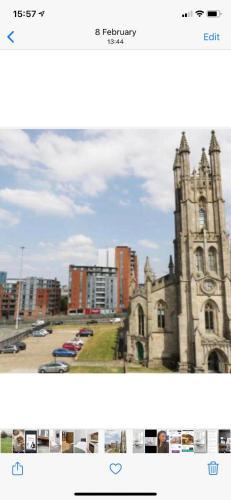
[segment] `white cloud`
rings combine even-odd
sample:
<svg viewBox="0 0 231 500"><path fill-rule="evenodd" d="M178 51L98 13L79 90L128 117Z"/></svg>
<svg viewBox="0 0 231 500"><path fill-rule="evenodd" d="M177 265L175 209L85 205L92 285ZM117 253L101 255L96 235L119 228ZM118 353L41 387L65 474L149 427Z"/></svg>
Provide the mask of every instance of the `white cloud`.
<svg viewBox="0 0 231 500"><path fill-rule="evenodd" d="M87 205L77 205L69 198L67 196L54 194L47 191L37 191L22 189L14 189L6 188L1 190L0 191L0 199L8 203L27 209L38 214L44 215L51 214L49 215L66 216L71 217L78 214L92 214L93 210Z"/></svg>
<svg viewBox="0 0 231 500"><path fill-rule="evenodd" d="M31 182L51 183L62 195L77 195L92 196L101 195L108 187L110 182L116 183L120 178L133 177L140 180L140 187L143 192L140 201L152 207L165 211L172 210L174 203L173 174L172 168L175 152L175 148L179 146L181 131L174 129L132 130L87 130L80 135L72 133L72 137L68 136L68 131L45 131L38 133L31 139L27 132L18 130L0 131L0 166L12 167L22 172L22 168L31 178ZM231 203L230 163L231 151L231 130L217 130L217 136L222 148L222 172L225 198ZM197 167L200 159L202 146L208 149L210 138L210 131L205 129L192 129L187 132L187 136L191 151L191 168ZM67 203L63 200L65 207L58 209L65 212L73 209L66 207Z"/></svg>
<svg viewBox="0 0 231 500"><path fill-rule="evenodd" d="M4 224L5 227L7 225L12 226L17 225L20 221L19 217L18 217L7 210L0 208L0 225Z"/></svg>
<svg viewBox="0 0 231 500"><path fill-rule="evenodd" d="M150 249L158 249L158 244L157 244L154 242L148 239L142 239L138 241L138 244L142 247Z"/></svg>
<svg viewBox="0 0 231 500"><path fill-rule="evenodd" d="M62 241L56 243L43 241L33 247L26 247L24 253L24 276L35 275L33 276L53 277L57 276L62 278L64 283L68 281L68 268L70 264L79 265L95 265L97 257L97 249L92 239L86 235L80 234L75 234ZM20 262L20 252L17 246L12 245L1 251L0 252L0 269L10 271L10 277L17 277L19 272Z"/></svg>
<svg viewBox="0 0 231 500"><path fill-rule="evenodd" d="M60 242L56 244L49 242L43 242L39 246L41 249L41 253L39 252L31 253L31 255L28 255L28 259L32 262L42 262L40 261L49 262L60 262L64 264L88 265L92 264L92 265L96 263L97 250L91 238L87 236L80 234L76 234L71 236L65 240Z"/></svg>

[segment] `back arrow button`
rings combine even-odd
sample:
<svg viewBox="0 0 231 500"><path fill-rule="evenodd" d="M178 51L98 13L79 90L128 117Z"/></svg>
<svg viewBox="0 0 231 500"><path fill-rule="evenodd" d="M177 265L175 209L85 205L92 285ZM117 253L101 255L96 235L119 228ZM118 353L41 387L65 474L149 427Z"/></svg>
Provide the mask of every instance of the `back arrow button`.
<svg viewBox="0 0 231 500"><path fill-rule="evenodd" d="M10 32L7 36L7 37L11 43L15 43L13 38L12 37L13 33L14 35L14 31Z"/></svg>

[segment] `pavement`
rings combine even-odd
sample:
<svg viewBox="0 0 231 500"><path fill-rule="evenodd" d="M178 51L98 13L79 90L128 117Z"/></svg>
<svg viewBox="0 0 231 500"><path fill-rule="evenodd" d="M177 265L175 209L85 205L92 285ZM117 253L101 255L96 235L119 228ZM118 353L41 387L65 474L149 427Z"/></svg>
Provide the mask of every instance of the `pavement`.
<svg viewBox="0 0 231 500"><path fill-rule="evenodd" d="M64 328L58 327L57 329L53 328L53 333L43 337L33 337L31 336L21 340L24 340L28 348L24 351L20 351L15 354L0 354L0 373L36 373L41 364L53 361L52 351L56 348L61 347L63 343L72 339L77 331L76 325L65 330L65 325ZM56 359L59 361L64 361L71 365L75 363L73 358L67 358L64 357ZM84 343L88 340L84 339Z"/></svg>
<svg viewBox="0 0 231 500"><path fill-rule="evenodd" d="M25 326L25 325L17 330L16 330L14 325L12 326L0 326L0 341L3 341L11 338L14 337L14 336L24 332L25 331L29 330L31 327L31 325Z"/></svg>

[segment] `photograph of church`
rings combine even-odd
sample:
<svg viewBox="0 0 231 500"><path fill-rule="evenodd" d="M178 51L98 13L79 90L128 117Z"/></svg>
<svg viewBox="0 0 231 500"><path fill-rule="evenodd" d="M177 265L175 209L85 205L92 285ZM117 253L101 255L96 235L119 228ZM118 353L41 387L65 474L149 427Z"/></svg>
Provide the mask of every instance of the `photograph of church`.
<svg viewBox="0 0 231 500"><path fill-rule="evenodd" d="M203 148L198 168L192 170L190 164L190 148L185 134L183 131L179 147L176 151L173 167L175 199L174 219L175 223L174 256L169 256L169 274L156 278L148 257L144 269L145 280L143 285L136 286L134 275L130 283L130 301L129 324L127 338L127 362L138 363L158 371L161 367L169 367L183 373L231 373L231 280L229 236L227 230L222 185L221 150L216 134L212 130L208 156Z"/></svg>

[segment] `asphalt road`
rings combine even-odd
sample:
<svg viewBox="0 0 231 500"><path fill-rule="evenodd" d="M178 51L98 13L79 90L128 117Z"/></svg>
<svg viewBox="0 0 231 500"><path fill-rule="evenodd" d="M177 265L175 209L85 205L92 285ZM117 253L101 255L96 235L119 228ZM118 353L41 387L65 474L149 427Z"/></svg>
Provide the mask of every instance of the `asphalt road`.
<svg viewBox="0 0 231 500"><path fill-rule="evenodd" d="M52 351L56 348L61 347L63 343L72 339L77 331L76 326L67 330L64 325L63 329L59 326L57 330L53 329L53 333L43 337L29 337L24 340L27 346L26 351L21 351L16 354L0 354L0 373L30 373L37 372L38 368L41 364L53 361ZM75 358L67 358L63 357L56 360L62 360L68 362L69 365L73 364ZM88 341L84 338L84 342Z"/></svg>

